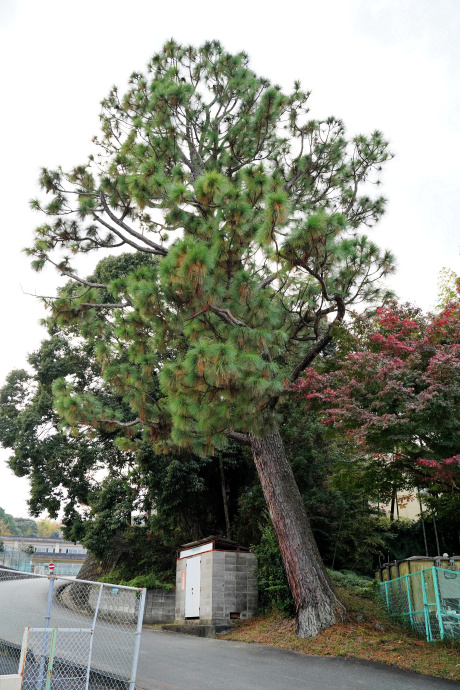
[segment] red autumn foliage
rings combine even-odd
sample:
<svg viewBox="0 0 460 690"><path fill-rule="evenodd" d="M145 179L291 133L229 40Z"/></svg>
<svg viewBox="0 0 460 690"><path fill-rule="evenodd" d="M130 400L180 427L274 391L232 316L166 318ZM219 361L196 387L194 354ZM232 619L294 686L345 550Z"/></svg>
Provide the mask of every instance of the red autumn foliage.
<svg viewBox="0 0 460 690"><path fill-rule="evenodd" d="M440 314L426 316L410 305L394 305L378 310L373 318L356 317L347 337L338 340L339 349L346 342L345 350L337 357L330 357L322 363L322 369L309 368L304 379L293 388L301 397L308 409L314 409L324 416L324 422L354 440L364 452L371 454L392 454L402 471L416 483L427 482L441 490L460 490L460 297L449 302Z"/></svg>

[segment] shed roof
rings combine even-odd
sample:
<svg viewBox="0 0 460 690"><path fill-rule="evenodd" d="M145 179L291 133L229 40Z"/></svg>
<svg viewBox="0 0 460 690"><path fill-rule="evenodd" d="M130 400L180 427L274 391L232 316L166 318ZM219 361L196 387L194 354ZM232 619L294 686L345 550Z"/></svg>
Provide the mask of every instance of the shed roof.
<svg viewBox="0 0 460 690"><path fill-rule="evenodd" d="M248 548L243 546L237 542L233 540L226 538L213 535L206 538L198 540L185 544L180 547L182 549L188 549L196 547L210 543L214 543L214 548L221 550L230 550L249 551Z"/></svg>

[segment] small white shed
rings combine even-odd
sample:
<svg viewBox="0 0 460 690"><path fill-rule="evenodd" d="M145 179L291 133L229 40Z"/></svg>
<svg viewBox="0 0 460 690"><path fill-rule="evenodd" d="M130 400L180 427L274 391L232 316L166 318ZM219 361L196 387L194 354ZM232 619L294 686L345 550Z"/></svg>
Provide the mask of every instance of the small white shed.
<svg viewBox="0 0 460 690"><path fill-rule="evenodd" d="M249 549L232 540L213 536L182 546L177 555L176 584L176 598L175 619L176 623L191 621L202 624L216 624L227 623L231 620L252 618L256 613L258 597L257 582L254 573L257 566L257 558Z"/></svg>

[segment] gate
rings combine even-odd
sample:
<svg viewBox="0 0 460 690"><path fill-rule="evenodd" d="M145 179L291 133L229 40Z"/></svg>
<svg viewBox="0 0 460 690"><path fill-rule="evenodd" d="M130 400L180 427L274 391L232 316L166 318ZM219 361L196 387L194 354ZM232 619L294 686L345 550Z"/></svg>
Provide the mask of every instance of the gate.
<svg viewBox="0 0 460 690"><path fill-rule="evenodd" d="M17 674L20 660L24 671L24 682L30 673L36 680L33 690L108 690L134 690L145 600L145 589L91 582L53 575L45 576L0 568L0 675ZM50 685L38 684L46 678L51 661ZM21 648L26 649L21 658Z"/></svg>

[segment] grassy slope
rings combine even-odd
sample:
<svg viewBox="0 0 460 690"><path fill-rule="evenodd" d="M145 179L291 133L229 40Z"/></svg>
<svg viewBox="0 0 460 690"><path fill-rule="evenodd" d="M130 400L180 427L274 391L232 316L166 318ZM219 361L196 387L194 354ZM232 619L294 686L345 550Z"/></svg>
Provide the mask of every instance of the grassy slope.
<svg viewBox="0 0 460 690"><path fill-rule="evenodd" d="M359 594L344 586L336 588L338 593L348 610L348 619L345 623L331 627L314 638L304 640L296 637L295 632L294 620L275 614L261 616L241 624L222 639L265 644L313 655L355 657L380 662L429 675L460 681L460 645L440 642L429 643L408 630L392 623L379 602L370 594Z"/></svg>

